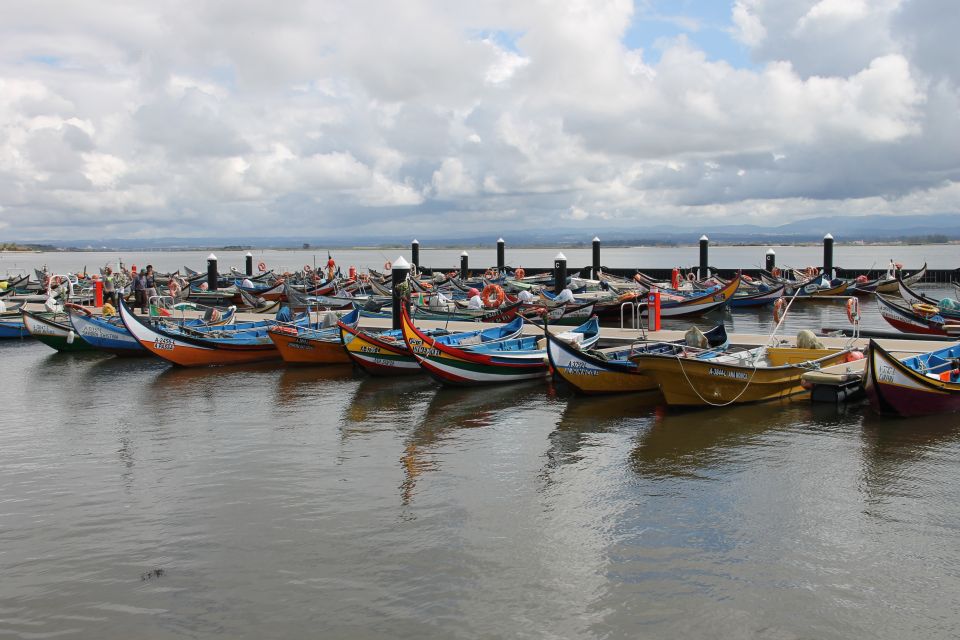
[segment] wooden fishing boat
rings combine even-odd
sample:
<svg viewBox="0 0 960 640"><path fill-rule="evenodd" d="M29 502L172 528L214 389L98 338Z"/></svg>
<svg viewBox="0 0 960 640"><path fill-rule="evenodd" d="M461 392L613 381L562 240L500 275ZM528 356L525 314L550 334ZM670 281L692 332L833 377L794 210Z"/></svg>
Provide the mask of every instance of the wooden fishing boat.
<svg viewBox="0 0 960 640"><path fill-rule="evenodd" d="M898 279L899 292L901 297L912 307L915 305L926 305L937 309L939 314L945 319L960 320L960 304L955 300L946 299L938 300L926 295L919 291L913 288L901 279Z"/></svg>
<svg viewBox="0 0 960 640"><path fill-rule="evenodd" d="M24 325L32 337L58 351L65 352L90 351L94 348L75 332L66 314L62 313L55 313L34 312L24 309L20 309Z"/></svg>
<svg viewBox="0 0 960 640"><path fill-rule="evenodd" d="M777 286L769 287L765 285L761 287L757 287L755 291L741 295L739 291L731 299L729 303L732 308L739 308L763 306L774 303L784 295L786 285L781 284Z"/></svg>
<svg viewBox="0 0 960 640"><path fill-rule="evenodd" d="M66 310L71 325L76 333L93 348L123 357L137 357L147 356L151 353L141 345L126 328L119 316L108 318L96 316L88 310L77 305L67 305Z"/></svg>
<svg viewBox="0 0 960 640"><path fill-rule="evenodd" d="M272 321L238 324L231 327L212 327L202 331L150 322L137 316L121 301L119 310L123 323L131 334L150 352L176 365L188 367L225 365L257 362L281 358L279 353L265 331Z"/></svg>
<svg viewBox="0 0 960 640"><path fill-rule="evenodd" d="M248 307L244 312L260 314L274 314L279 311L283 304L280 300L271 302L259 299L255 296L241 289L239 293L242 303Z"/></svg>
<svg viewBox="0 0 960 640"><path fill-rule="evenodd" d="M587 350L558 339L550 332L546 332L548 357L555 374L583 394L601 394L648 391L658 389L656 381L641 371L636 363L629 358L641 352L671 354L683 353L687 346L684 341L670 342L638 342L627 348L618 347L604 350ZM726 348L728 336L722 323L704 334L708 348L703 353L708 353L712 350Z"/></svg>
<svg viewBox="0 0 960 640"><path fill-rule="evenodd" d="M717 354L686 356L674 354L640 353L632 357L641 372L655 379L668 405L675 406L722 406L778 399L804 392L801 382L801 375L808 371L844 362L851 349L819 349L792 347L736 348Z"/></svg>
<svg viewBox="0 0 960 640"><path fill-rule="evenodd" d="M694 317L724 308L734 296L740 285L741 280L738 275L721 288L687 294L679 292L661 292L661 318L669 318ZM640 305L641 316L647 316L647 305Z"/></svg>
<svg viewBox="0 0 960 640"><path fill-rule="evenodd" d="M412 375L424 372L412 354L403 338L402 330L367 331L345 325L341 321L338 325L341 332L341 340L349 357L356 365L370 374L379 376ZM431 337L468 348L472 345L477 345L516 338L523 331L524 319L518 316L509 323L475 331L452 334L444 330L432 330L425 332Z"/></svg>
<svg viewBox="0 0 960 640"><path fill-rule="evenodd" d="M875 289L876 293L883 293L888 294L893 293L897 293L899 289L898 278L909 286L919 283L925 277L927 270L927 263L924 263L920 270L906 277L902 277L902 270L899 276L893 276L881 280Z"/></svg>
<svg viewBox="0 0 960 640"><path fill-rule="evenodd" d="M898 298L894 298L877 293L876 297L880 314L890 325L903 332L921 334L943 336L960 336L960 321L947 319L940 315L937 307L920 304L909 306Z"/></svg>
<svg viewBox="0 0 960 640"><path fill-rule="evenodd" d="M845 294L850 284L848 281L839 278L831 280L827 283L815 277L814 279L801 287L795 293L794 300L798 300L825 297L841 296Z"/></svg>
<svg viewBox="0 0 960 640"><path fill-rule="evenodd" d="M868 348L864 387L872 407L876 412L907 417L929 415L960 411L960 345L954 345L901 360L871 339Z"/></svg>
<svg viewBox="0 0 960 640"><path fill-rule="evenodd" d="M520 340L515 346L512 340L472 350L445 344L427 335L413 324L405 308L402 312L402 328L404 339L414 358L430 375L443 384L454 386L474 386L484 384L499 384L545 377L549 371L545 349L536 349L536 338ZM571 332L583 334L583 341L594 340L599 336L599 323L594 318Z"/></svg>
<svg viewBox="0 0 960 640"><path fill-rule="evenodd" d="M9 339L30 337L30 333L27 329L22 317L19 313L14 317L0 317L0 339Z"/></svg>
<svg viewBox="0 0 960 640"><path fill-rule="evenodd" d="M268 330L268 334L285 362L289 364L347 364L351 361L343 345L338 324L342 323L346 326L356 329L360 316L359 310L353 310L337 321L317 329L290 325L276 325Z"/></svg>
<svg viewBox="0 0 960 640"><path fill-rule="evenodd" d="M551 308L547 308L534 304L523 304L519 313L529 320L539 322L544 315L546 315L548 324L567 326L577 326L594 316L595 301L586 303L561 305Z"/></svg>

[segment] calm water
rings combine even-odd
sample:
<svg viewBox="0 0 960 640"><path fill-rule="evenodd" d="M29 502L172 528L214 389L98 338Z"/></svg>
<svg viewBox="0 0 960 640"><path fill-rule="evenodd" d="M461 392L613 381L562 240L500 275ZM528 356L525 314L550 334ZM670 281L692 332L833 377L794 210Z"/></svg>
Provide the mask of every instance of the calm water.
<svg viewBox="0 0 960 640"><path fill-rule="evenodd" d="M60 355L36 342L0 343L0 387L5 395L0 428L0 637L17 638L341 638L949 638L960 630L960 417L906 421L875 418L859 406L835 408L799 401L706 411L666 411L649 394L587 399L545 382L482 390L442 390L427 379L379 380L356 375L349 367L290 369L281 365L195 370L174 369L154 360L131 361L96 355ZM790 327L845 324L841 305L820 303L793 312ZM740 330L769 328L766 312L737 312L725 320Z"/></svg>

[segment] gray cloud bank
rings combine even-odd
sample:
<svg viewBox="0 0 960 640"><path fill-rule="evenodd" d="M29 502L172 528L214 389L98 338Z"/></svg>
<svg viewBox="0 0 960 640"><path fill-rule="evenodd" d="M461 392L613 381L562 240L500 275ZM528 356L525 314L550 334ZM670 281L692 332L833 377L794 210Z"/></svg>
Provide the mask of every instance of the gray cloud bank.
<svg viewBox="0 0 960 640"><path fill-rule="evenodd" d="M623 44L636 13L631 1L370 2L45 2L7 2L0 28L0 236L15 239L209 236L225 229L233 237L358 234L423 235L431 230L504 233L551 227L597 229L667 223L776 223L816 215L952 213L960 210L960 80L955 52L960 16L953 0L738 0L730 6L730 44L746 48L753 64L745 69L708 56L684 36L658 43L657 55Z"/></svg>

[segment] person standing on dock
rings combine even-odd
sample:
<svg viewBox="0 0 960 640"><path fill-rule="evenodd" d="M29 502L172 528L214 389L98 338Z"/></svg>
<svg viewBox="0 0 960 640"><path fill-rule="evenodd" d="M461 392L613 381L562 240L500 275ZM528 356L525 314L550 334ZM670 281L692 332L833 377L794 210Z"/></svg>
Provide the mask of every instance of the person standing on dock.
<svg viewBox="0 0 960 640"><path fill-rule="evenodd" d="M146 280L145 285L145 296L149 306L151 300L158 297L155 278L156 278L152 265L147 265L145 272L145 276Z"/></svg>
<svg viewBox="0 0 960 640"><path fill-rule="evenodd" d="M117 304L116 295L116 290L113 273L111 268L107 266L104 271L103 288L104 302L115 306Z"/></svg>
<svg viewBox="0 0 960 640"><path fill-rule="evenodd" d="M147 302L146 295L146 283L147 281L145 271L141 271L133 276L133 287L135 299L134 302L134 306L140 308L142 314L146 314L147 310L146 306Z"/></svg>

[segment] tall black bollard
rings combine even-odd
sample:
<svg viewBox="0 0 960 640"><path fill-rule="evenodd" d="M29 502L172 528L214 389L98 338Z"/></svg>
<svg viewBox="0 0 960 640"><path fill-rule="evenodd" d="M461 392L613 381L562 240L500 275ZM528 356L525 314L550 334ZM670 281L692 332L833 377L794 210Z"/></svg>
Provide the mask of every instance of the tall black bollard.
<svg viewBox="0 0 960 640"><path fill-rule="evenodd" d="M592 241L592 278L599 281L600 273L600 239L595 236Z"/></svg>
<svg viewBox="0 0 960 640"><path fill-rule="evenodd" d="M248 252L245 257L245 271L247 276L253 276L253 257L252 253Z"/></svg>
<svg viewBox="0 0 960 640"><path fill-rule="evenodd" d="M499 238L497 241L497 267L498 273L503 273L505 266L505 242L503 238Z"/></svg>
<svg viewBox="0 0 960 640"><path fill-rule="evenodd" d="M217 258L212 252L207 259L207 282L209 291L216 291L218 288L218 273Z"/></svg>
<svg viewBox="0 0 960 640"><path fill-rule="evenodd" d="M833 279L833 259L834 237L828 232L823 239L823 276L828 279Z"/></svg>
<svg viewBox="0 0 960 640"><path fill-rule="evenodd" d="M400 290L405 284L410 271L410 265L401 255L392 265L392 325L393 329L401 329L401 305L405 303Z"/></svg>
<svg viewBox="0 0 960 640"><path fill-rule="evenodd" d="M765 258L765 270L771 273L776 266L776 252L771 248L767 250Z"/></svg>
<svg viewBox="0 0 960 640"><path fill-rule="evenodd" d="M567 274L567 260L563 253L558 253L554 260L554 282L555 284L554 291L557 295L564 290L566 286Z"/></svg>
<svg viewBox="0 0 960 640"><path fill-rule="evenodd" d="M467 251L464 250L461 254L460 277L463 281L469 278L469 259Z"/></svg>
<svg viewBox="0 0 960 640"><path fill-rule="evenodd" d="M706 278L709 276L708 259L708 252L709 240L707 236L703 234L699 241L699 247L700 261L699 272L698 274L700 279Z"/></svg>
<svg viewBox="0 0 960 640"><path fill-rule="evenodd" d="M414 268L416 268L419 272L420 265L419 244L418 240L414 239L411 244L411 262Z"/></svg>

